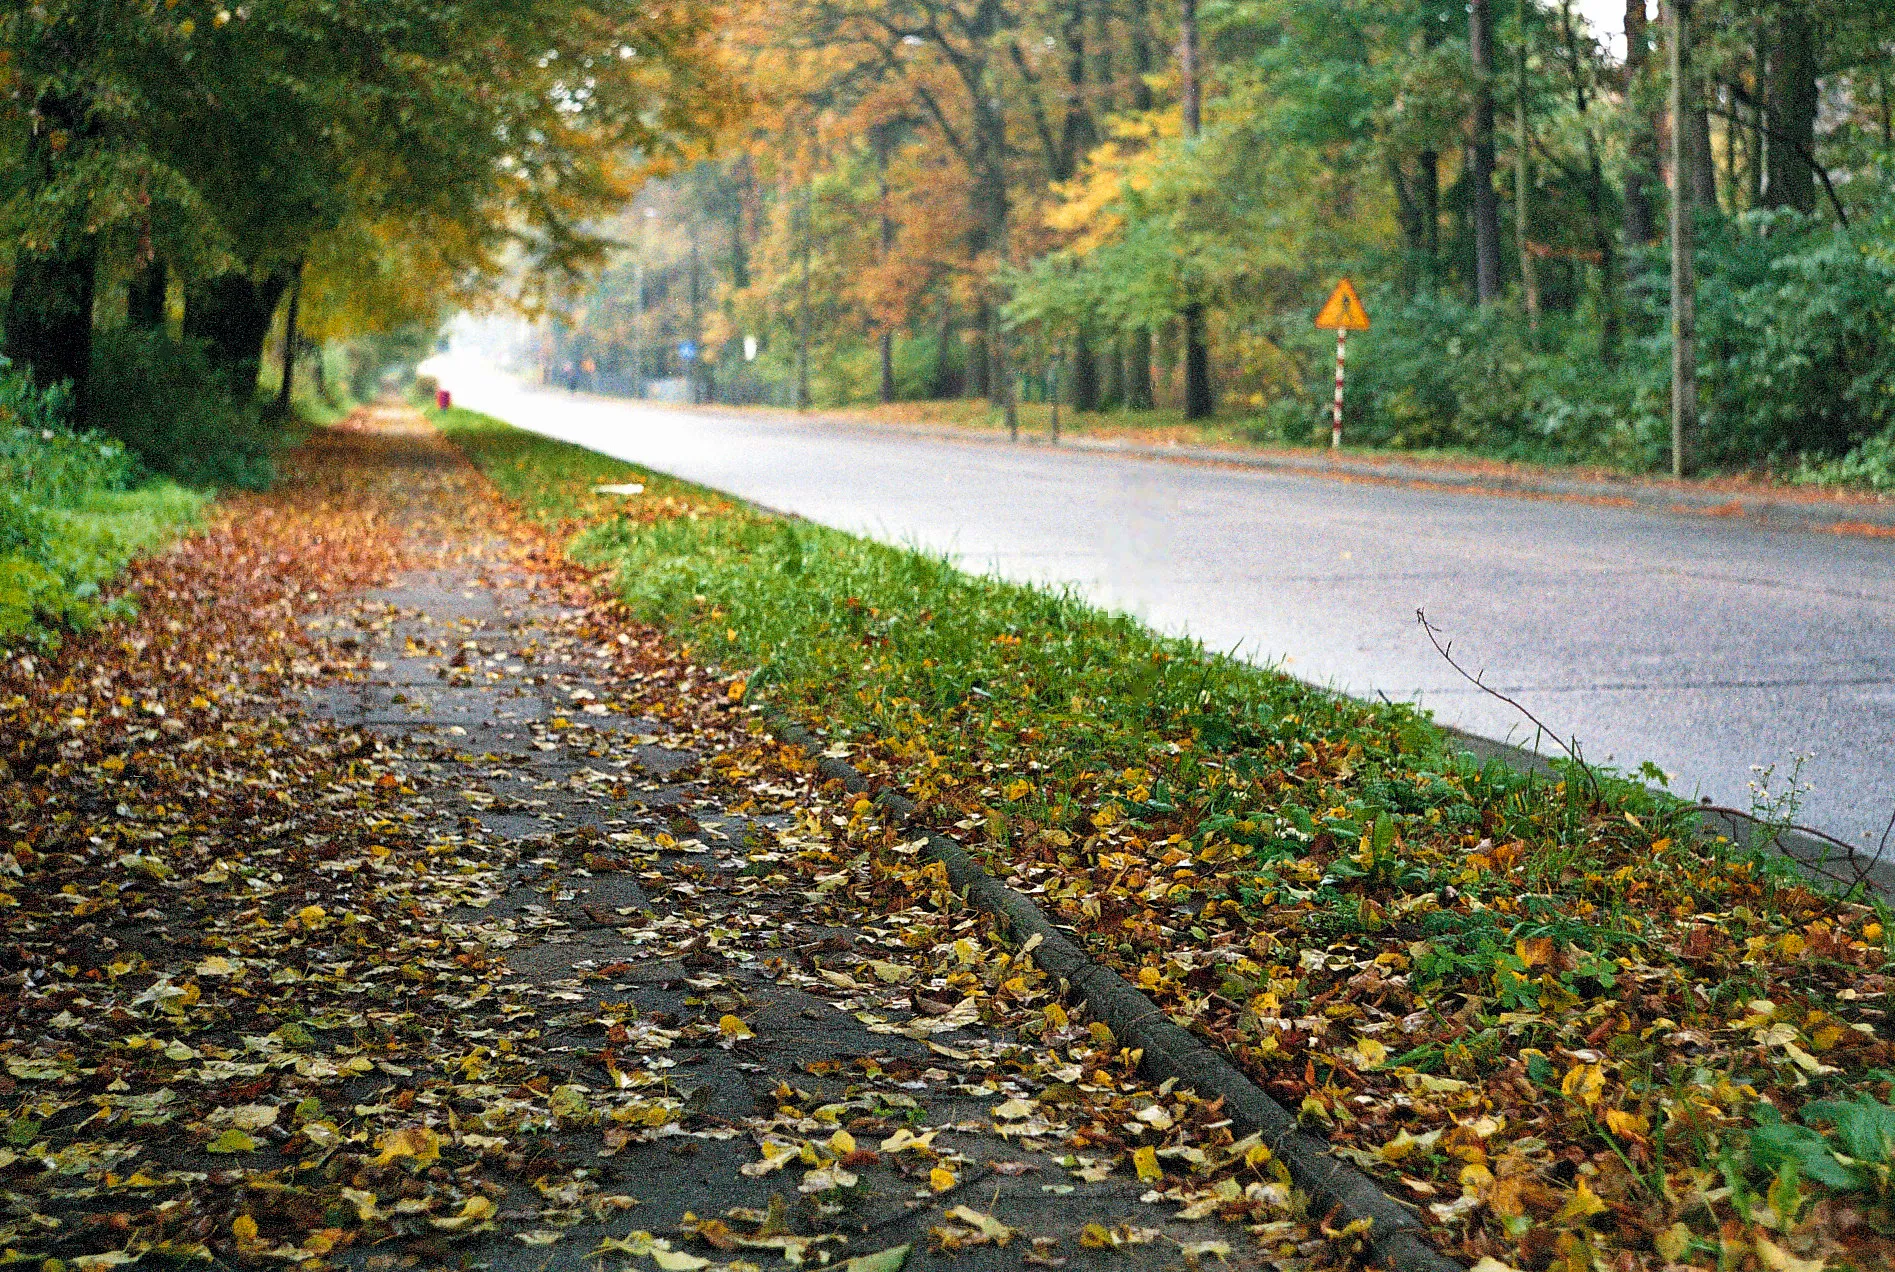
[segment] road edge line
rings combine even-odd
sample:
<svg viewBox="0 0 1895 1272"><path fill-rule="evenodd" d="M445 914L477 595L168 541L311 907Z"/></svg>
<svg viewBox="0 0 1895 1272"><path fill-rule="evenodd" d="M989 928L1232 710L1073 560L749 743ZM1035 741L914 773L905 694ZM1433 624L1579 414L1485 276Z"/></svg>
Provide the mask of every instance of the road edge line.
<svg viewBox="0 0 1895 1272"><path fill-rule="evenodd" d="M1393 1272L1464 1272L1463 1265L1437 1251L1422 1238L1423 1227L1412 1207L1390 1195L1367 1174L1332 1155L1327 1141L1300 1130L1295 1116L1211 1047L1173 1022L1151 999L1116 972L1094 960L1077 942L1052 924L1032 900L994 877L957 843L920 825L916 803L891 789L874 794L871 801L902 826L926 831L925 853L944 866L951 886L982 910L1004 920L1018 942L1040 937L1032 957L1041 968L1065 981L1124 1046L1142 1048L1141 1069L1160 1082L1170 1078L1207 1099L1223 1098L1225 1112L1243 1133L1258 1132L1320 1212L1339 1209L1345 1223L1368 1220L1367 1240ZM816 761L821 778L839 781L851 794L867 794L871 784L852 764L827 754L820 738L778 708L765 706L755 715L778 740L800 748Z"/></svg>

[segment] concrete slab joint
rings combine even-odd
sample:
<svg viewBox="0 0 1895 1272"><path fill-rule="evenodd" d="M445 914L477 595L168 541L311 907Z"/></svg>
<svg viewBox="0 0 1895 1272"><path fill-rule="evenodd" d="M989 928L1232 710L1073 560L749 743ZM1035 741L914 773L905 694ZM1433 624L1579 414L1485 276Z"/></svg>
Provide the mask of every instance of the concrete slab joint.
<svg viewBox="0 0 1895 1272"><path fill-rule="evenodd" d="M1370 1176L1331 1155L1326 1141L1300 1130L1296 1117L1212 1048L1170 1020L1158 1005L1116 972L1092 959L1069 935L1051 923L1033 901L991 875L958 844L938 834L927 833L924 852L944 866L951 886L976 907L1003 920L1017 942L1041 937L1032 955L1043 971L1061 978L1125 1047L1142 1049L1141 1069L1154 1081L1172 1079L1206 1099L1222 1098L1236 1134L1260 1133L1319 1212L1338 1211L1343 1224L1368 1219L1370 1244L1392 1272L1461 1272L1462 1265L1435 1250L1422 1235L1423 1226L1415 1210L1386 1192ZM823 753L825 746L817 736L775 708L765 707L758 716L775 736L817 758L819 774L856 794L868 791L870 783L853 765ZM873 801L897 822L919 829L915 802L885 789Z"/></svg>

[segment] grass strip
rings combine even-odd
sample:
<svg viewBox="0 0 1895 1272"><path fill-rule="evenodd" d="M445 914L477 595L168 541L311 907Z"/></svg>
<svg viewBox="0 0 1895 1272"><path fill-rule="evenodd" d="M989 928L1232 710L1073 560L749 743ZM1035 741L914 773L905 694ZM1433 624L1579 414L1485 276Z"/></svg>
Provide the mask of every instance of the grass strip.
<svg viewBox="0 0 1895 1272"><path fill-rule="evenodd" d="M506 495L569 541L574 560L615 571L618 592L638 616L671 629L703 661L748 671L747 688L818 728L864 772L904 787L934 819L1189 1028L1221 1046L1266 1089L1423 1209L1447 1249L1521 1266L1603 1267L1619 1256L1711 1267L1738 1248L1770 1267L1819 1256L1838 1266L1887 1266L1895 1127L1885 1006L1893 921L1878 899L1824 894L1758 846L1699 840L1691 806L1607 773L1599 784L1522 772L1460 752L1414 708L1346 699L1094 609L1070 594L968 575L935 558L768 514L633 466L457 410L436 418ZM644 482L641 496L596 495L597 484Z"/></svg>

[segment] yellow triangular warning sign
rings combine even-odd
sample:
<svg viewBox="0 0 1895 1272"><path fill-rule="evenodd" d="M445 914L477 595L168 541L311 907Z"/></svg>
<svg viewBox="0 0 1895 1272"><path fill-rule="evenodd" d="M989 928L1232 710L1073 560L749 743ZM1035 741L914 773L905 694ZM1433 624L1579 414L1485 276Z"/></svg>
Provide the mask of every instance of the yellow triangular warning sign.
<svg viewBox="0 0 1895 1272"><path fill-rule="evenodd" d="M1370 326L1369 318L1351 282L1346 278L1339 281L1315 319L1315 327L1322 329L1368 330Z"/></svg>

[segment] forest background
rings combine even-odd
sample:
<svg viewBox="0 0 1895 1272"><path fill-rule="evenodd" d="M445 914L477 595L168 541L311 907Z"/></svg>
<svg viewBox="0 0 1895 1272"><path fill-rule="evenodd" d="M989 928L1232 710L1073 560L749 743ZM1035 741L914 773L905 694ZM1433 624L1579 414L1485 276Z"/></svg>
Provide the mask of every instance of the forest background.
<svg viewBox="0 0 1895 1272"><path fill-rule="evenodd" d="M213 0L44 0L0 13L0 275L15 499L36 462L27 421L60 420L120 443L108 486L150 471L199 485L264 482L299 393L320 413L425 354L452 313L501 307L537 320L540 371L573 385L636 393L665 380L701 400L805 406L915 400L999 421L1054 394L1083 419L1215 424L1220 436L1298 445L1325 440L1333 338L1309 319L1337 277L1356 280L1376 321L1351 344L1349 439L1356 443L1658 469L1671 457L1671 206L1682 192L1697 281L1696 467L1895 486L1894 14L1880 0L1698 0L1681 13L1631 0L1611 48L1568 0L623 0L285 0L228 8ZM1670 104L1672 27L1685 31L1693 72ZM15 508L0 554L37 534Z"/></svg>
<svg viewBox="0 0 1895 1272"><path fill-rule="evenodd" d="M1375 322L1349 344L1349 439L1359 443L1654 470L1670 463L1670 139L1681 128L1698 294L1698 423L1687 458L1699 467L1895 485L1895 201L1888 190L1895 13L1873 0L1698 0L1684 17L1692 68L1679 121L1668 111L1670 11L1631 0L1612 49L1565 0L783 0L727 10L721 38L753 102L713 157L648 188L610 227L625 246L596 285L543 331L536 355L549 378L631 393L667 378L701 400L809 405L973 398L1000 417L1048 396L1134 424L1219 418L1220 435L1296 445L1326 440L1335 337L1310 320L1338 276L1355 279Z"/></svg>

